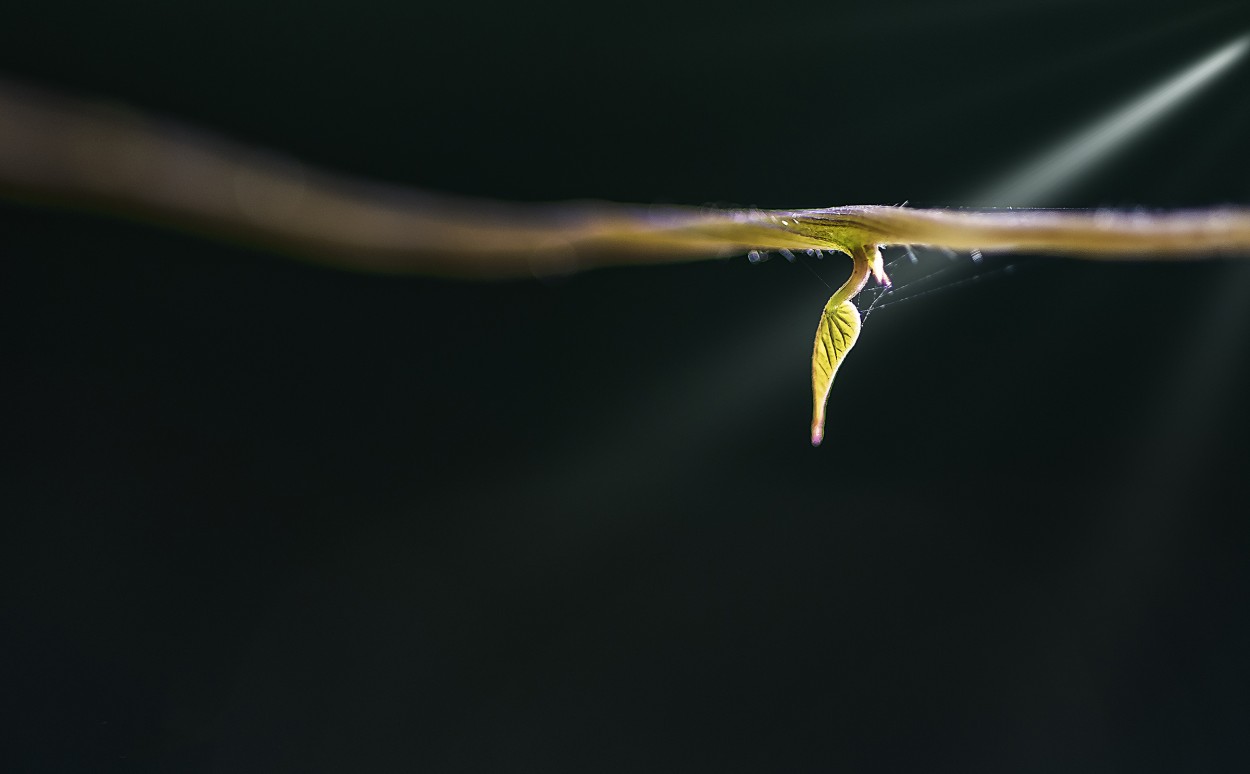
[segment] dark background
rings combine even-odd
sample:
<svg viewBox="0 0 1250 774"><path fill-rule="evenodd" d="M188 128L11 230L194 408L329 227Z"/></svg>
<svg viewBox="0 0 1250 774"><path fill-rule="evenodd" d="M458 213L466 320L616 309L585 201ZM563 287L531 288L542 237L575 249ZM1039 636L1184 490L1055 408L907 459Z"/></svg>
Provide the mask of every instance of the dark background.
<svg viewBox="0 0 1250 774"><path fill-rule="evenodd" d="M1235 771L1250 765L1250 414L1241 398L1250 388L1250 274L1239 262L1113 265L1038 258L974 281L874 313L831 394L836 423L822 449L808 445L810 345L820 309L847 262L720 261L494 284L353 275L127 222L0 203L0 304L4 383L0 766L7 771L857 771ZM658 3L556 7L385 2L131 3L54 2L8 13L0 32L0 73L169 114L340 171L438 190L518 200L594 199L801 208L853 203L953 204L1250 28L1245 4L1105 1L708 5L696 11ZM1250 60L1043 205L1170 207L1250 202Z"/></svg>

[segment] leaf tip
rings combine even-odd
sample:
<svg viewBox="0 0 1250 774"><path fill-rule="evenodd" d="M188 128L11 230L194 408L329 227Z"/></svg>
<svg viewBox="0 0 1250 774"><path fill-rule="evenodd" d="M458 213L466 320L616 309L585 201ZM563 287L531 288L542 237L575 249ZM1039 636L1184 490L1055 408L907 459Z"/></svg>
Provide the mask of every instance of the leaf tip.
<svg viewBox="0 0 1250 774"><path fill-rule="evenodd" d="M878 246L870 246L871 251L868 256L872 274L879 285L887 288L892 287L892 283L885 271L884 260L881 254Z"/></svg>

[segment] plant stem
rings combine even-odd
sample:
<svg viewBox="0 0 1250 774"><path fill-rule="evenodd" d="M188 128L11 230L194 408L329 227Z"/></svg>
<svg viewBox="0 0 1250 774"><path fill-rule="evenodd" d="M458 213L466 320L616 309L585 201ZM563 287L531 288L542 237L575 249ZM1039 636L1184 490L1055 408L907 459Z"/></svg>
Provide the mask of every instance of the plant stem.
<svg viewBox="0 0 1250 774"><path fill-rule="evenodd" d="M0 81L0 194L20 201L98 211L273 250L344 269L483 279L564 273L602 266L665 263L724 257L757 249L832 248L853 256L874 245L925 244L960 250L1054 252L1093 258L1205 258L1217 253L1250 256L1250 209L1228 208L1169 213L1054 211L965 211L866 206L794 211L716 210L674 206L645 207L606 203L514 204L437 195L315 170L286 157L234 143L163 119Z"/></svg>

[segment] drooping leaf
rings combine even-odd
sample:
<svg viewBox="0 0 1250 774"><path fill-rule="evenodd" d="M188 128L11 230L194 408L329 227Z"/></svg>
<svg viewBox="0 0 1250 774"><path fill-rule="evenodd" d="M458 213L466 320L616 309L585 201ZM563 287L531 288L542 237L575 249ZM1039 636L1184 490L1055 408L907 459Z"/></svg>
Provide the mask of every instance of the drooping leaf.
<svg viewBox="0 0 1250 774"><path fill-rule="evenodd" d="M831 385L840 365L858 338L861 322L858 310L850 300L841 300L836 292L823 311L816 335L812 358L813 416L811 431L811 441L814 446L818 446L824 438L826 404Z"/></svg>

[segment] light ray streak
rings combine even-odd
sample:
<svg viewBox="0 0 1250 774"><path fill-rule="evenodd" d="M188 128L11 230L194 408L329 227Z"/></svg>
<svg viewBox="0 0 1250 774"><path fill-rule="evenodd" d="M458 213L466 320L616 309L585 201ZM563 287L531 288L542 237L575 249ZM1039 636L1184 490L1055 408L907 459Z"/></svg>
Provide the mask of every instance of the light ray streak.
<svg viewBox="0 0 1250 774"><path fill-rule="evenodd" d="M1062 190L1128 146L1130 142L1191 98L1240 61L1250 47L1250 35L1243 35L1132 100L1006 177L1001 183L989 187L973 200L979 206L1036 206L1049 203Z"/></svg>

